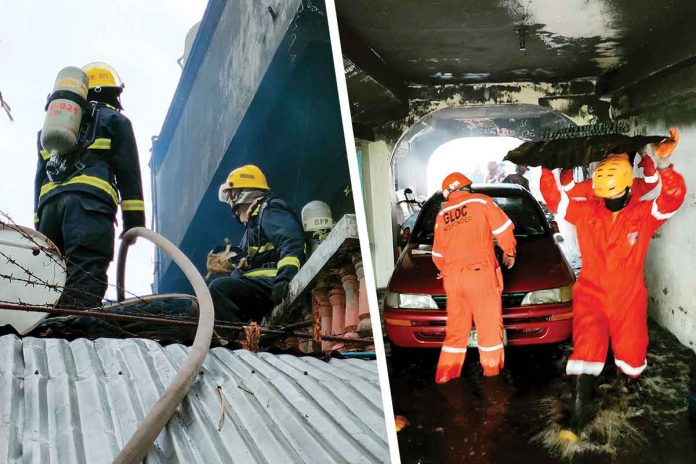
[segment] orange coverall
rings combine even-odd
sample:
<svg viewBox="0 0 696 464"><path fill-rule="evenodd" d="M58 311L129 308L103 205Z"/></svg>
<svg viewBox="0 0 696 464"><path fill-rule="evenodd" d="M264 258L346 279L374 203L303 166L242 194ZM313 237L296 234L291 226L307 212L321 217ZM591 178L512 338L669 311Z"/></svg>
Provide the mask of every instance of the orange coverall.
<svg viewBox="0 0 696 464"><path fill-rule="evenodd" d="M604 200L591 195L584 202L570 199L565 191L558 189L555 178L550 170L543 168L539 186L550 210L576 226L580 252L583 258L582 270L573 289L573 352L566 367L567 375L589 374L598 376L604 367L610 337L617 367L631 377L638 377L646 367L646 352L648 344L647 317L647 293L643 273L644 263L652 233L671 217L682 204L686 191L683 177L671 167L657 171L663 184L659 196L652 201L640 201L639 195L633 195L626 207L615 213L606 208Z"/></svg>
<svg viewBox="0 0 696 464"><path fill-rule="evenodd" d="M656 170L654 162L650 156L644 154L638 166L642 168L643 174L643 178L635 178L631 189L634 196L641 197L654 189L659 183L659 176ZM563 169L560 174L560 185L570 198L581 199L593 198L592 182L590 179L575 183L572 170Z"/></svg>
<svg viewBox="0 0 696 464"><path fill-rule="evenodd" d="M501 296L503 285L501 271L494 253L494 237L504 253L510 256L515 256L516 241L513 234L514 226L506 214L488 196L460 191L450 193L436 218L432 258L443 279L447 298L447 309L446 336L442 347L436 375L436 383L444 383L460 376L466 353L473 319L477 328L480 359L485 375L497 375L504 364L502 309Z"/></svg>

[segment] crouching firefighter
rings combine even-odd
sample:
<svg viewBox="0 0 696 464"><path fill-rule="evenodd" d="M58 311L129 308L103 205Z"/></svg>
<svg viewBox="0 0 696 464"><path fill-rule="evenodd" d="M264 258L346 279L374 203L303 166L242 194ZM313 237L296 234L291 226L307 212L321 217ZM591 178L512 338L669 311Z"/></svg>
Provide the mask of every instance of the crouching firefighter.
<svg viewBox="0 0 696 464"><path fill-rule="evenodd" d="M66 258L67 277L64 291L57 305L61 307L90 308L100 306L108 285L107 270L114 253L114 225L117 209L121 205L124 232L133 227L145 225L144 205L137 147L131 123L121 112L120 96L124 87L116 71L105 63L93 62L81 68L67 67L59 73L54 91L49 97L45 122L38 138L38 163L35 181L35 227L55 243Z"/></svg>
<svg viewBox="0 0 696 464"><path fill-rule="evenodd" d="M509 269L515 264L516 242L513 232L514 226L506 214L487 195L470 193L471 181L463 174L455 172L447 176L443 182L442 190L445 200L435 222L432 258L440 273L447 296L447 319L445 331L446 335L442 346L435 379L437 383L445 383L460 376L466 354L473 320L477 328L479 354L484 376L496 376L504 365L504 353L501 293L503 288L502 275L494 250L494 239L503 252L503 263Z"/></svg>
<svg viewBox="0 0 696 464"><path fill-rule="evenodd" d="M576 376L569 431L564 429L562 437L575 441L590 417L594 379L602 372L611 340L615 366L628 377L621 380L630 390L646 366L646 352L648 344L647 309L647 291L644 280L644 264L650 240L654 232L674 214L683 202L686 192L684 178L673 169L669 159L680 137L676 129L670 129L670 138L652 147L657 160L657 173L662 184L660 194L653 200L643 201L631 191L634 183L632 165L624 154L612 154L599 163L592 176L593 195L582 201L570 198L563 189L558 188L554 176L550 170L543 168L540 183L540 189L551 211L575 225L583 266L573 290L573 349L566 366L567 375Z"/></svg>
<svg viewBox="0 0 696 464"><path fill-rule="evenodd" d="M239 247L245 256L237 262L231 275L216 278L209 285L215 309L216 319L239 323L258 322L287 296L289 283L299 270L305 258L304 251L305 246L303 230L300 220L286 202L272 195L264 174L257 166L246 165L231 171L226 182L220 187L220 200L230 205L235 216L246 228Z"/></svg>

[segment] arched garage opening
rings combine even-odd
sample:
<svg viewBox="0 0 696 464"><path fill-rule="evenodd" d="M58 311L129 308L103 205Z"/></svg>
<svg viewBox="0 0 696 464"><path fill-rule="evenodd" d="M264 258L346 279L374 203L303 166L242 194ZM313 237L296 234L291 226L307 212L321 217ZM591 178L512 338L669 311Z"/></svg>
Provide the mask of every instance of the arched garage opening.
<svg viewBox="0 0 696 464"><path fill-rule="evenodd" d="M375 230L390 230L392 234L375 234L373 248L381 251L375 254L375 269L378 286L386 286L396 257L395 249L401 224L408 219L411 213L402 208L403 190L409 188L420 202L426 199L438 188L442 173L462 168L465 172L469 169L474 178L483 177L488 163L492 161L501 162L507 151L523 141L541 138L547 133L576 125L570 119L561 113L542 106L530 104L499 104L445 108L430 113L406 130L395 145L390 162L391 216L382 215L373 220L386 223L373 225ZM539 200L537 167L526 174L533 194ZM569 241L569 248L574 249L574 231L562 222L558 225ZM515 166L506 162L500 168L507 173L514 172Z"/></svg>

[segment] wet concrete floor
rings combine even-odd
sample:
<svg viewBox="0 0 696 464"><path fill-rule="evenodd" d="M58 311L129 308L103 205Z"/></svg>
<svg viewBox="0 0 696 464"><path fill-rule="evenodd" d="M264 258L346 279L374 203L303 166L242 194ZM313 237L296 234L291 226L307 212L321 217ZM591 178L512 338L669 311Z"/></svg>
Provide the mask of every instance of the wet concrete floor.
<svg viewBox="0 0 696 464"><path fill-rule="evenodd" d="M639 381L639 389L628 391L617 377L613 366L608 363L603 374L597 379L595 404L600 410L577 446L557 439L562 412L570 397L571 383L564 373L566 356L572 351L570 343L548 346L507 348L504 374L495 378L482 378L476 350L470 350L461 378L444 385L436 385L433 380L439 350L421 349L406 350L391 348L388 359L395 414L405 416L410 424L398 434L402 463L549 463L566 462L581 463L680 464L696 464L696 425L689 421L687 409L687 394L696 374L696 354L684 347L667 331L651 322L648 367Z"/></svg>

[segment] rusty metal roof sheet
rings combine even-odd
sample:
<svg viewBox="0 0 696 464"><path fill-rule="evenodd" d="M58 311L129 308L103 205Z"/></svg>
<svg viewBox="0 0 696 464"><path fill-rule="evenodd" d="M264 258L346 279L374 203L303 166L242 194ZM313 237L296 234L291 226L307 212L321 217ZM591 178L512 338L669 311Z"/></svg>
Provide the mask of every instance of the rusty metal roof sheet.
<svg viewBox="0 0 696 464"><path fill-rule="evenodd" d="M360 360L332 360L328 363L311 357L300 357L215 348L207 358L202 372L176 414L158 438L147 459L147 463L198 462L202 463L237 462L387 462L389 455L376 362ZM0 463L107 463L111 461L174 375L188 352L183 345L162 346L152 340L136 339L75 340L22 338L6 334L0 340ZM222 408L219 386L225 398L224 421L218 431Z"/></svg>

